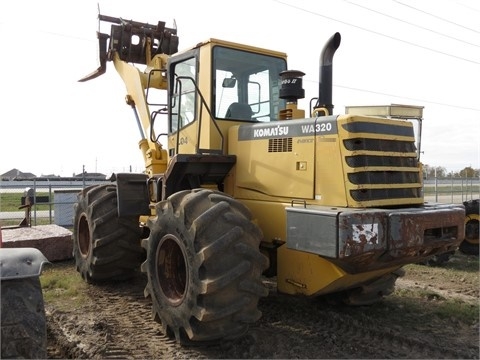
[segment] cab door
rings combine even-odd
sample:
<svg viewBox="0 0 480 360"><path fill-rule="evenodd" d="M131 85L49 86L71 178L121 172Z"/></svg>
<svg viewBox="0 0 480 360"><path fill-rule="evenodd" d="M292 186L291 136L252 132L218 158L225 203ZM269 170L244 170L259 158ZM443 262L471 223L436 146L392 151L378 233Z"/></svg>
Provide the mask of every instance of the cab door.
<svg viewBox="0 0 480 360"><path fill-rule="evenodd" d="M197 93L196 89L197 75L197 70L196 51L191 51L188 55L169 63L170 74L169 81L169 127L168 146L170 158L177 154L195 154L198 149L198 116L196 111L197 107Z"/></svg>

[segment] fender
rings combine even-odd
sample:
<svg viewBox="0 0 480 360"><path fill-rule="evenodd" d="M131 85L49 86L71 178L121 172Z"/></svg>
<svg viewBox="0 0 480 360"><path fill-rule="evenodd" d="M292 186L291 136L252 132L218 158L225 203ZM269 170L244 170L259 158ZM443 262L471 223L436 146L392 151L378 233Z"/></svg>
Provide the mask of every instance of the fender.
<svg viewBox="0 0 480 360"><path fill-rule="evenodd" d="M0 280L8 280L26 278L40 276L44 263L50 263L40 250L33 248L0 248Z"/></svg>

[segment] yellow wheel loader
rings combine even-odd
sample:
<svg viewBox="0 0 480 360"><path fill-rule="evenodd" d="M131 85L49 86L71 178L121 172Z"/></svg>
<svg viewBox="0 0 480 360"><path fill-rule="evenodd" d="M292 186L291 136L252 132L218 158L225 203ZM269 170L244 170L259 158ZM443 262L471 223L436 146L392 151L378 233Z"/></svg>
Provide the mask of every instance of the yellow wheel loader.
<svg viewBox="0 0 480 360"><path fill-rule="evenodd" d="M89 187L79 194L75 210L73 238L76 267L84 279L92 283L131 277L140 268L148 280L145 292L152 300L154 318L162 324L164 332L183 344L221 341L241 337L261 315L257 308L258 300L269 294L263 282L264 277L276 277L278 292L298 296L328 296L349 304L372 304L393 291L396 278L403 273L402 267L457 248L464 236L465 209L462 205L424 204L419 140L415 136L414 124L421 129L423 107L400 105L347 108L346 114L334 116L332 100L332 60L342 38L337 32L327 41L320 54L319 93L310 103L307 116L296 104L306 95L302 85L303 72L288 69L286 53L211 38L179 53L177 30L166 27L164 21L154 25L99 14L99 21L111 23L111 34L98 33L101 67L80 81L90 80L104 73L108 62L112 62L126 86L126 104L131 107L139 129L139 146L145 162L145 173L116 173L111 184ZM165 132L157 130L163 124Z"/></svg>

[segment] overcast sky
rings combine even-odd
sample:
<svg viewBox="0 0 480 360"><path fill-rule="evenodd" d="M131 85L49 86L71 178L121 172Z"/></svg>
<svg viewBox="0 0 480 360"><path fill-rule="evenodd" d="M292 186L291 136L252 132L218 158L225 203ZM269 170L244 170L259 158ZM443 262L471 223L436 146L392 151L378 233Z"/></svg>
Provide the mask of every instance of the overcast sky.
<svg viewBox="0 0 480 360"><path fill-rule="evenodd" d="M143 169L143 159L138 148L139 134L130 108L124 102L125 86L110 62L105 75L83 84L76 81L98 67L96 31L98 27L97 4L102 14L154 24L162 20L171 28L176 21L181 51L209 38L218 38L288 53L289 69L305 71L304 84L307 98L299 102L300 107L307 108L309 99L318 95L319 54L326 40L337 31L342 34L342 42L334 57L333 74L333 100L335 114L344 113L346 105L381 105L395 103L424 106L422 162L431 166L443 166L449 171L458 171L468 166L479 169L480 101L480 3L476 0L339 0L335 1L285 0L253 0L231 1L222 0L130 1L100 0L61 0L25 1L0 1L0 76L2 87L0 114L0 175L14 168L37 175L52 174L67 176L80 173L83 165L88 172L112 173L132 170L140 173ZM109 33L108 25L101 30Z"/></svg>

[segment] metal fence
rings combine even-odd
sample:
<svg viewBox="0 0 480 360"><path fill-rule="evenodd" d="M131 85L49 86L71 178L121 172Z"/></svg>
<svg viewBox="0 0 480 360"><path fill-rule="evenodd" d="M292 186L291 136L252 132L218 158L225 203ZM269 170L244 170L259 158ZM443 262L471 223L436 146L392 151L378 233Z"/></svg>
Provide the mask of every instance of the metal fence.
<svg viewBox="0 0 480 360"><path fill-rule="evenodd" d="M424 179L424 195L425 201L444 203L453 203L458 204L468 200L476 199L480 198L480 178L463 178L451 177L449 178L442 178Z"/></svg>
<svg viewBox="0 0 480 360"><path fill-rule="evenodd" d="M0 226L9 226L20 224L25 217L27 209L22 206L25 202L25 198L30 194L36 196L30 209L31 225L55 224L66 227L71 227L73 223L73 205L76 201L78 192L87 186L106 183L106 180L90 180L81 179L77 180L59 180L52 181L44 180L0 181Z"/></svg>
<svg viewBox="0 0 480 360"><path fill-rule="evenodd" d="M0 226L6 226L19 224L25 216L25 210L21 209L21 199L29 188L37 197L47 201L34 203L31 208L31 225L54 224L66 227L71 227L73 222L73 205L76 200L77 193L86 186L105 183L108 181L91 180L87 181L82 179L69 181L0 181ZM480 198L480 180L476 178L436 178L424 180L424 193L425 201L444 203L462 203L468 200Z"/></svg>

